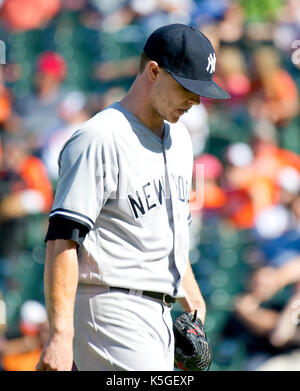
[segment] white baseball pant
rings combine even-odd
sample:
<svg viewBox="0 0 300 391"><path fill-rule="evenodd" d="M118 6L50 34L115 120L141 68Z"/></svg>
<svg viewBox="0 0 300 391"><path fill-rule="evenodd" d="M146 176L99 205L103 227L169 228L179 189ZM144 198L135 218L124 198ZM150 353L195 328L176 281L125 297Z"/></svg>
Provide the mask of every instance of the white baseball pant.
<svg viewBox="0 0 300 391"><path fill-rule="evenodd" d="M117 291L110 292L107 287L80 285L76 294L75 315L74 360L79 371L174 371L174 340L172 328L171 308L157 300Z"/></svg>

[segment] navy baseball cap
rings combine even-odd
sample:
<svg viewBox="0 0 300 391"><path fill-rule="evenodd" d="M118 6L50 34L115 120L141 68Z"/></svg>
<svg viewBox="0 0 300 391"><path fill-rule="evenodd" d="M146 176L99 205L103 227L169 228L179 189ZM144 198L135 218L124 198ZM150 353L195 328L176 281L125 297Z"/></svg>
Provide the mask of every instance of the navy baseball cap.
<svg viewBox="0 0 300 391"><path fill-rule="evenodd" d="M212 78L215 71L216 59L215 52L211 43L207 37L194 27L176 23L163 26L154 31L147 40L144 47L144 51L148 58L158 63L158 65L171 74L174 79L186 89L200 96L209 98L222 99L230 98L230 95L213 81Z"/></svg>

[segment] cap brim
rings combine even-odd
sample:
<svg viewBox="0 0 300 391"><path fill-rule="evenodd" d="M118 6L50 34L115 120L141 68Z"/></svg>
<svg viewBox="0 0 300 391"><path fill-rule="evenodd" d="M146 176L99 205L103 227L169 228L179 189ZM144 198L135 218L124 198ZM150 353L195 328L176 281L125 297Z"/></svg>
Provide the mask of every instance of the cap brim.
<svg viewBox="0 0 300 391"><path fill-rule="evenodd" d="M216 84L213 80L209 81L194 80L182 77L171 73L172 77L180 84L185 88L190 91L200 96L217 99L227 99L231 96L224 90Z"/></svg>

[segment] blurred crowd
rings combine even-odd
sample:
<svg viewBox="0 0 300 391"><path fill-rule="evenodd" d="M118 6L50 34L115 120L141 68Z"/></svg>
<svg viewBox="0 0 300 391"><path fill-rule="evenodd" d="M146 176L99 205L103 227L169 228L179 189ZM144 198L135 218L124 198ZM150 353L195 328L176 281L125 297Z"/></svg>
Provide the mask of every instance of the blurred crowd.
<svg viewBox="0 0 300 391"><path fill-rule="evenodd" d="M57 157L64 143L82 123L100 110L123 97L134 78L138 68L138 56L148 35L156 28L169 23L183 23L197 26L213 42L217 55L215 80L232 95L230 100L217 102L205 98L181 118L191 134L194 152L193 187L190 202L192 216L190 249L193 269L207 303L206 330L213 346L214 361L210 370L300 370L300 114L299 109L300 67L300 0L0 0L0 40L5 43L5 52L0 53L0 169L0 353L2 370L33 370L47 334L47 324L43 292L44 237L58 177Z"/></svg>

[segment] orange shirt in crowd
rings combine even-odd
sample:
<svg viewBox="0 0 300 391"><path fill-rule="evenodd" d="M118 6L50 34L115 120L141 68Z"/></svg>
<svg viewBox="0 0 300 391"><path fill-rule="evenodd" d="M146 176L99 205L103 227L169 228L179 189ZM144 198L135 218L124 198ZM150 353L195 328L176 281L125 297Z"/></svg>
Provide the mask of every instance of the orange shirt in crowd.
<svg viewBox="0 0 300 391"><path fill-rule="evenodd" d="M38 190L43 196L45 204L43 212L48 212L52 206L53 198L53 194L52 185L50 179L49 179L44 165L40 159L34 156L27 156L22 163L19 172L20 176L22 177L26 184L28 189Z"/></svg>
<svg viewBox="0 0 300 391"><path fill-rule="evenodd" d="M2 366L5 371L35 371L36 366L38 363L42 352L42 348L38 348L27 352L11 354L4 355L2 358L1 363Z"/></svg>
<svg viewBox="0 0 300 391"><path fill-rule="evenodd" d="M283 69L279 69L273 72L269 75L268 86L266 90L266 103L268 110L272 117L274 122L279 124L289 120L296 116L299 108L298 101L298 91L295 82L291 76Z"/></svg>

